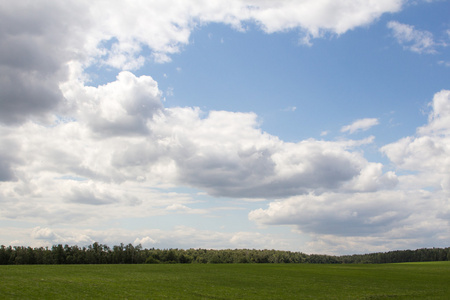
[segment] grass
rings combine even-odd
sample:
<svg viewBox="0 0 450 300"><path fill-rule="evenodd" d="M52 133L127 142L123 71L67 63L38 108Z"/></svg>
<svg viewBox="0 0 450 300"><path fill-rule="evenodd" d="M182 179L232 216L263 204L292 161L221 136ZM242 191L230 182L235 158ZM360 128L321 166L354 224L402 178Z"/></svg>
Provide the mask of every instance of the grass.
<svg viewBox="0 0 450 300"><path fill-rule="evenodd" d="M371 265L262 264L220 264L130 265L34 265L0 266L0 299L85 299L89 298L118 299L384 299L388 298L401 299L448 299L450 294L450 262L438 262L436 263L414 263Z"/></svg>

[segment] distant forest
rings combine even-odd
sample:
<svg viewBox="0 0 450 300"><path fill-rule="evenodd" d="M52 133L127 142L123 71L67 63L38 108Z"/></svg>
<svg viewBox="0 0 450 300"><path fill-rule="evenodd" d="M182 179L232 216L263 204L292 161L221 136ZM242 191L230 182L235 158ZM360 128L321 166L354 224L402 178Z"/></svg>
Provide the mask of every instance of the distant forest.
<svg viewBox="0 0 450 300"><path fill-rule="evenodd" d="M437 261L450 261L450 247L444 248L426 248L414 250L403 250L379 253L337 256L326 255L306 254L299 252L273 250L237 249L232 250L180 249L144 249L141 245L135 246L131 244L114 246L111 248L104 244L94 243L86 247L71 246L58 244L51 247L43 247L35 248L19 246L0 246L0 265L35 264L139 264L148 263L152 264L165 263L286 263L340 264L367 263L391 263Z"/></svg>

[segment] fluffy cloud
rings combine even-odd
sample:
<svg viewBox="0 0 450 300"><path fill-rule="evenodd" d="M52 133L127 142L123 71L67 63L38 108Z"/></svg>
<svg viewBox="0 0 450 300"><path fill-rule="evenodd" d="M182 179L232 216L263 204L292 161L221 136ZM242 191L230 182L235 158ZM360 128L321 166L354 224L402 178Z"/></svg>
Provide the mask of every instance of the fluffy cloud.
<svg viewBox="0 0 450 300"><path fill-rule="evenodd" d="M0 156L5 162L2 166L2 188L0 192L1 218L26 220L43 228L52 228L56 224L66 229L42 239L47 231L37 230L31 238L42 241L71 243L97 241L124 242L104 235L88 234L84 228L101 227L122 219L134 219L181 214L216 214L212 210L190 208L194 200L192 195L169 192L156 189L180 186L189 186L205 191L211 195L239 198L264 198L286 197L299 194L344 192L349 193L381 190L395 186L398 178L391 172L383 173L381 164L369 163L357 149L373 140L328 142L311 139L295 143L284 142L260 129L257 116L252 113L213 111L207 114L196 108L164 108L160 100L160 93L155 81L147 76L137 77L126 71L119 74L116 81L97 87L86 87L76 80L63 86L64 98L74 103L75 116L69 119L61 119L50 126L29 122L16 126L0 126L2 147ZM260 237L264 244L243 242L244 232L235 236L216 233L217 242L209 236L200 238L179 232L179 240L193 237L198 244L192 243L187 246L218 245L221 238L237 246L276 246L280 242L276 239ZM162 235L150 231L147 235L135 236L130 242L150 236L156 241L163 241ZM79 233L72 232L74 227L81 228Z"/></svg>
<svg viewBox="0 0 450 300"><path fill-rule="evenodd" d="M15 155L28 159L3 167L4 180L12 178L12 171L24 182L29 174L43 175L52 174L56 177L66 176L103 182L142 182L186 185L202 189L215 196L243 197L282 197L306 193L312 190L320 191L335 190L371 190L395 184L395 176L386 177L380 167L370 163L358 152L351 150L361 142L352 141L342 142L328 142L311 139L295 143L284 142L260 130L256 114L219 111L213 111L206 115L198 109L186 108L176 108L164 109L159 98L160 93L155 82L148 76L136 77L128 72L121 72L114 82L98 87L73 86L64 94L67 99L76 103L77 112L75 121L63 121L51 127L28 123L14 129L4 127L4 132L8 133L10 144L21 144ZM113 202L112 197L96 197L93 191L71 187L71 199L75 197L82 202L89 198L98 204ZM363 182L367 176L377 184L370 186Z"/></svg>
<svg viewBox="0 0 450 300"><path fill-rule="evenodd" d="M401 169L410 171L419 172L418 175L410 177L410 181L413 186L418 184L444 190L450 193L450 159L450 91L444 90L435 95L430 105L432 109L429 115L428 122L425 126L418 128L416 136L406 137L394 143L384 146L381 150L393 162Z"/></svg>
<svg viewBox="0 0 450 300"><path fill-rule="evenodd" d="M390 171L381 176L381 164L371 164L359 177L359 183L352 185L365 184L364 192L339 193L327 192L320 194L313 193L295 196L270 202L267 208L255 209L249 213L249 219L261 225L289 225L302 234L308 234L313 238L308 244L311 253L326 248L328 253L350 253L358 249L362 252L378 250L385 251L390 249L427 247L438 244L443 247L450 234L448 227L448 217L450 213L450 205L448 198L450 191L449 139L450 131L450 91L444 90L435 94L430 106L432 110L427 124L417 129L417 136L407 137L385 146L380 149L401 172L409 172L398 177ZM389 185L385 182L370 191L370 186L380 180L390 182L392 190L386 189Z"/></svg>
<svg viewBox="0 0 450 300"><path fill-rule="evenodd" d="M163 108L160 99L161 94L156 83L151 77L147 76L135 77L132 73L126 72L120 72L116 81L97 87L84 86L80 83L76 84L69 84L62 88L65 92L66 97L76 103L77 113L77 120L91 127L94 132L103 135L127 135L144 134L148 133L147 121L156 113Z"/></svg>
<svg viewBox="0 0 450 300"><path fill-rule="evenodd" d="M29 174L53 173L55 177L68 176L107 183L112 182L145 182L149 184L180 184L202 189L215 196L243 197L283 197L312 191L343 190L365 191L395 185L395 175L382 173L381 166L370 163L359 153L351 149L370 141L325 142L311 139L295 143L286 143L260 130L256 114L219 111L213 111L206 115L196 108L164 108L160 100L160 92L155 81L149 76L137 77L128 72L121 72L115 81L99 87L87 87L76 81L63 86L64 97L75 104L76 114L74 120L63 121L51 127L28 123L14 130L4 127L4 133L8 132L11 141L21 145L20 151L16 151L17 157L28 157L27 161L17 162L15 168L11 165L4 165L5 180L13 171L22 174L22 183ZM75 202L92 201L99 204L113 202L113 197L96 197L91 185L89 190L71 187L72 194L67 196ZM30 137L20 143L24 136Z"/></svg>
<svg viewBox="0 0 450 300"><path fill-rule="evenodd" d="M301 232L325 235L354 236L365 236L385 231L390 228L395 227L410 216L413 208L405 209L408 199L404 193L396 191L384 191L386 192L346 194L327 193L318 196L313 194L298 196L270 203L268 209L258 209L249 213L249 219L258 223L268 225L296 225Z"/></svg>
<svg viewBox="0 0 450 300"><path fill-rule="evenodd" d="M177 181L181 184L187 184L204 190L215 196L244 197L282 197L307 192L313 189L317 191L339 189L345 185L350 189L355 189L356 185L350 186L350 180L356 184L371 165L359 153L350 151L351 143L317 141L312 139L296 143L286 143L260 130L255 115L251 113L237 113L220 111L214 111L202 119L202 111L186 108L166 109L166 114L157 119L152 128L155 135L164 137L166 152L175 163L177 172ZM374 174L373 178L385 176L381 172ZM364 190L365 186L358 187Z"/></svg>
<svg viewBox="0 0 450 300"><path fill-rule="evenodd" d="M450 232L448 228L448 219L450 207L445 193L417 189L408 191L398 190L351 194L337 193L328 193L320 195L313 194L297 196L272 202L265 209L261 208L249 212L249 219L260 225L289 225L301 235L306 234L312 238L305 246L305 252L312 253L322 252L329 253L363 253L396 249L429 247L434 246L445 247L446 240L450 237Z"/></svg>

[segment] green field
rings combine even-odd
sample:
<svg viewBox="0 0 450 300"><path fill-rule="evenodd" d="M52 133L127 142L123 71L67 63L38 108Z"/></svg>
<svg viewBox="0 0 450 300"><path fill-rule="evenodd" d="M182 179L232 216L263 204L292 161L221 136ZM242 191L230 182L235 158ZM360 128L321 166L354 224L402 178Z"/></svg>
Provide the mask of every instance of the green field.
<svg viewBox="0 0 450 300"><path fill-rule="evenodd" d="M157 265L32 265L0 266L0 299L73 299L96 298L119 299L305 299L378 299L389 298L412 299L450 299L450 262L429 263L375 264L359 265L354 264L342 265L297 264L189 264Z"/></svg>

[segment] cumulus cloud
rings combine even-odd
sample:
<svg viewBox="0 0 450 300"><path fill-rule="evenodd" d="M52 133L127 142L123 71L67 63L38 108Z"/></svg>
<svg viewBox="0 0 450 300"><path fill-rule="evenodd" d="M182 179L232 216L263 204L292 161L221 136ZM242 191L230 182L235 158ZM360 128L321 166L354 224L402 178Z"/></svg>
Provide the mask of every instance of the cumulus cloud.
<svg viewBox="0 0 450 300"><path fill-rule="evenodd" d="M377 118L366 118L364 119L360 119L353 122L352 124L344 126L341 128L341 132L347 132L351 134L355 133L359 131L365 131L369 129L374 126L379 124L379 122Z"/></svg>
<svg viewBox="0 0 450 300"><path fill-rule="evenodd" d="M418 128L416 136L412 136L406 137L398 141L387 145L381 148L382 152L401 169L411 171L421 172L417 176L413 176L411 180L418 180L414 184L425 184L450 192L450 177L449 166L450 149L449 145L450 141L450 91L444 90L435 95L430 105L432 109L428 118L428 124Z"/></svg>
<svg viewBox="0 0 450 300"><path fill-rule="evenodd" d="M398 182L393 172L383 172L381 164L369 163L357 149L361 145L372 142L372 138L359 141L320 141L311 139L293 143L285 142L261 130L256 114L220 111L203 112L196 108L164 108L160 101L160 93L154 80L147 76L138 77L128 72L122 72L112 83L97 87L85 87L77 81L63 87L65 98L76 103L76 118L60 121L52 126L28 122L16 127L0 126L2 145L10 145L8 155L22 159L8 160L0 194L1 204L5 209L0 212L0 217L8 219L15 218L48 225L57 224L63 226L84 228L127 218L139 219L176 213L215 215L213 210L196 209L189 207L193 200L191 195L149 189L187 186L199 189L215 196L239 198L282 198L303 194L371 192L390 188ZM57 242L122 241L81 231L77 233L68 230L57 234L50 242ZM243 244L242 233L234 237L215 232L216 239L209 236L196 237L186 246L223 245L219 240L233 242L237 245L262 246L255 242ZM189 241L189 231L180 231L175 237ZM273 247L279 240L270 238L263 245ZM148 236L162 242L162 237L151 232ZM139 123L123 122L132 115ZM92 120L92 110L97 112L98 120ZM132 242L147 235L133 236ZM111 113L101 115L107 108ZM176 248L183 245L170 244Z"/></svg>
<svg viewBox="0 0 450 300"><path fill-rule="evenodd" d="M77 113L77 120L89 126L96 133L104 135L125 135L144 134L148 133L147 122L153 115L163 108L160 99L161 93L158 88L157 83L149 76L136 77L132 73L124 71L118 74L116 81L97 87L93 87L85 86L80 83L76 84L68 84L63 87L66 97L76 103Z"/></svg>
<svg viewBox="0 0 450 300"><path fill-rule="evenodd" d="M131 74L127 74L129 80L123 80L119 74L118 80L106 86L86 88L92 97L78 97L85 99L78 111L78 118L86 122L64 122L52 127L35 124L25 124L18 130L4 129L17 144L26 136L31 137L22 143L22 149L16 154L29 159L8 168L10 172L14 171L23 183L30 174L42 174L50 173L103 182L143 182L187 185L207 191L210 195L242 198L282 197L305 193L312 190L321 191L345 189L365 190L374 188L364 184L358 184L365 175L370 173L374 182L389 184L379 167L376 172L366 170L372 169L371 164L358 152L351 150L362 142L328 142L311 139L295 143L283 142L276 137L260 130L256 114L219 111L212 111L206 117L199 109L185 108L163 108L159 101L157 88L152 80L146 76L138 78ZM113 197L100 197L89 190L72 187L70 199L76 202L75 198L82 202L91 199L96 203L109 203ZM109 113L102 115L102 111L108 109ZM98 117L94 121L93 110ZM68 93L67 98L76 97ZM91 109L85 109L82 105L87 105ZM144 106L150 109L138 110ZM85 183L77 183L80 187Z"/></svg>
<svg viewBox="0 0 450 300"><path fill-rule="evenodd" d="M447 218L450 207L445 194L416 189L407 191L403 190L381 191L370 193L355 193L351 194L337 193L328 193L320 195L313 194L296 196L286 199L281 199L270 203L267 208L260 208L249 212L249 219L260 225L288 225L292 227L293 231L310 236L311 240L305 245L305 251L309 253L363 253L396 249L429 247L434 245L440 247L445 247L445 241L450 235Z"/></svg>
<svg viewBox="0 0 450 300"><path fill-rule="evenodd" d="M401 45L404 45L405 49L418 53L436 53L435 46L436 48L436 43L431 32L425 31L415 29L414 26L400 23L396 21L392 21L387 24L388 28L392 30L393 35Z"/></svg>
<svg viewBox="0 0 450 300"><path fill-rule="evenodd" d="M244 197L278 197L306 193L311 190L330 190L342 188L344 184L360 176L362 171L370 164L358 153L350 151L351 143L328 142L311 139L295 143L286 143L260 130L258 126L256 115L250 113L212 112L205 118L200 117L200 111L188 109L174 109L161 120L156 122L165 122L153 128L154 132L158 133L158 127L169 131L173 141L169 145L168 150L177 167L177 180L182 184L187 184L204 190L215 196Z"/></svg>
<svg viewBox="0 0 450 300"><path fill-rule="evenodd" d="M261 225L289 225L302 234L307 234L313 238L307 245L311 252L326 248L328 253L350 253L359 248L361 252L377 250L384 251L408 247L428 247L437 243L441 246L445 246L445 241L450 235L448 228L448 217L450 213L450 204L447 199L450 192L449 140L450 130L450 91L444 90L436 93L430 105L431 110L427 124L417 129L417 134L384 146L381 150L399 170L408 172L399 176L391 172L382 173L382 165L374 163L367 165L357 178L346 183L351 187L352 192L330 191L319 194L315 192L278 199L269 203L268 207L253 210L248 214L249 219ZM363 192L357 192L359 186Z"/></svg>
<svg viewBox="0 0 450 300"><path fill-rule="evenodd" d="M126 180L136 181L140 178L170 182L202 189L215 196L243 197L250 198L289 196L313 190L354 189L370 165L358 152L354 152L350 149L371 141L326 142L311 139L296 143L286 143L260 129L257 116L253 113L212 111L207 114L195 108L164 108L160 100L160 93L155 82L148 76L136 77L128 72L121 72L114 82L98 87L85 87L79 84L64 87L65 97L78 103L78 122L66 123L51 129L57 134L66 134L69 127L75 138L66 147L80 151L66 156L72 156L74 165L67 168L77 176L122 182ZM370 173L374 179L384 177L381 171ZM80 149L78 138L82 139L89 148ZM356 190L364 190L368 185L361 184Z"/></svg>
<svg viewBox="0 0 450 300"><path fill-rule="evenodd" d="M340 235L344 236L367 235L380 232L392 227L396 223L407 218L411 212L404 209L406 198L403 194L392 190L392 192L380 192L376 194L365 193L345 194L327 193L320 195L313 194L297 196L284 200L276 201L270 203L268 209L258 209L250 212L249 219L261 224L282 225L296 225L301 231L306 233ZM396 202L391 200L396 198Z"/></svg>

